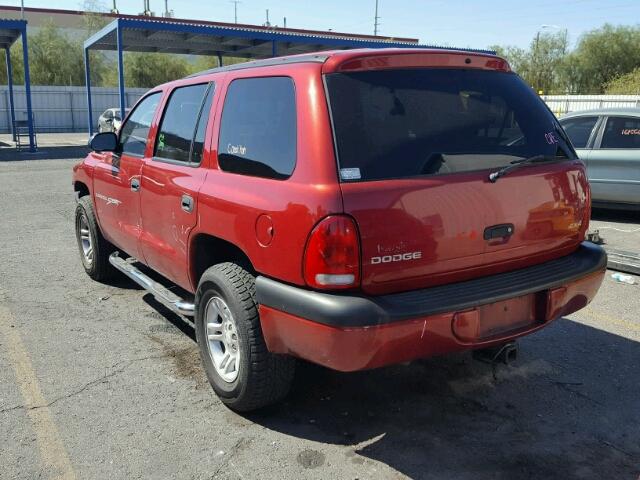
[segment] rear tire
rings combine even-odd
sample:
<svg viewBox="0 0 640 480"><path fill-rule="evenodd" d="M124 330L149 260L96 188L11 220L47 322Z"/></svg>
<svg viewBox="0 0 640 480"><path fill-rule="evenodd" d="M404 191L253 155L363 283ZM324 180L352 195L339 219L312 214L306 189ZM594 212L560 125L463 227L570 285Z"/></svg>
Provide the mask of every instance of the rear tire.
<svg viewBox="0 0 640 480"><path fill-rule="evenodd" d="M75 212L75 231L82 263L85 271L93 280L102 282L110 278L114 271L108 260L110 254L114 251L114 247L103 237L98 226L90 196L83 196L78 201Z"/></svg>
<svg viewBox="0 0 640 480"><path fill-rule="evenodd" d="M202 276L196 295L195 327L201 358L208 378L214 390L223 403L235 411L251 411L278 402L286 396L292 383L295 369L295 359L289 356L272 354L267 349L262 333L255 296L255 277L238 264L228 262L215 265L206 270Z"/></svg>

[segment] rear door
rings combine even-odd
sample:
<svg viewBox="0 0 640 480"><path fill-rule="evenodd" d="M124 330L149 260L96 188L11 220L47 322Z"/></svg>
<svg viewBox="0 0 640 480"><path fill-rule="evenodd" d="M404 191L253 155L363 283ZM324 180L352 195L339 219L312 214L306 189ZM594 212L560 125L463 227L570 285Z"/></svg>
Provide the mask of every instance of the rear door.
<svg viewBox="0 0 640 480"><path fill-rule="evenodd" d="M152 157L145 162L142 173L141 193L143 233L140 240L146 264L182 286L188 287L187 251L189 234L198 221L198 192L206 177L207 171L203 162L205 156L205 140L215 88L212 82L177 87L172 91L164 109L156 137Z"/></svg>
<svg viewBox="0 0 640 480"><path fill-rule="evenodd" d="M461 280L520 267L558 257L575 249L584 231L582 223L588 209L587 183L583 164L576 159L555 119L540 100L515 74L471 69L418 68L414 69L366 71L327 74L326 81L332 114L345 212L357 220L362 246L362 289L373 294L413 289ZM488 174L512 162L536 155L558 156L557 162L524 166L492 183Z"/></svg>
<svg viewBox="0 0 640 480"><path fill-rule="evenodd" d="M640 117L624 116L609 116L603 120L605 121L601 136L597 141L596 148L591 151L588 161L588 173L594 201L640 204Z"/></svg>
<svg viewBox="0 0 640 480"><path fill-rule="evenodd" d="M144 157L151 152L147 147L149 133L162 93L154 92L140 100L122 128L119 137L119 144L117 152L103 154L103 161L96 165L94 172L94 201L102 232L108 240L131 256L141 257L138 243L141 231L139 194L140 178Z"/></svg>

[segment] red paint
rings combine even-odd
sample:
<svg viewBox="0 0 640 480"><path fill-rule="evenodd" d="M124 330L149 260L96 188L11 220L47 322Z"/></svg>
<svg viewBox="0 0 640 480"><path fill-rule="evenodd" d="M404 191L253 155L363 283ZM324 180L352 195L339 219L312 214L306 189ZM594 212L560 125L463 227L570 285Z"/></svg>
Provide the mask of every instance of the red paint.
<svg viewBox="0 0 640 480"><path fill-rule="evenodd" d="M331 52L332 56L324 63L322 71L324 74L337 72L388 69L395 69L417 67L444 68L469 68L507 72L511 71L509 64L503 59L487 54L473 53L449 50L401 49L381 49L379 50L352 50Z"/></svg>
<svg viewBox="0 0 640 480"><path fill-rule="evenodd" d="M374 368L407 361L471 349L488 347L509 341L536 331L563 315L567 315L582 308L593 299L604 277L604 270L569 284L562 290L565 294L553 296L550 308L551 317L546 317L544 313L531 321L526 311L526 322L518 317L511 317L511 328L497 335L478 339L477 333L471 333L471 338L459 338L452 332L455 324L461 325L460 316L472 322L474 317L481 318L477 328L483 329L483 322L491 319L482 315L481 309L496 311L515 304L513 299L482 306L471 312L451 312L374 327L352 328L337 328L317 323L260 305L260 312L263 334L269 350L275 353L288 354L340 371L352 371ZM474 327L470 324L468 332L474 332ZM509 325L503 324L503 330Z"/></svg>
<svg viewBox="0 0 640 480"><path fill-rule="evenodd" d="M521 268L570 254L584 238L590 211L590 196L584 165L578 161L526 166L489 185L486 171L407 179L357 183L339 183L322 73L360 69L422 67L451 67L508 70L507 63L496 57L465 52L386 49L332 52L325 63L303 63L227 71L181 80L156 88L164 94L152 123L144 158L92 153L74 169L73 181L86 185L92 195L101 231L116 247L142 261L188 291L195 292L199 279L195 277L193 241L200 235L210 235L233 244L245 254L258 274L305 288L303 260L310 233L321 220L331 215L346 215L354 219L359 238L359 289L371 295L422 288ZM489 344L533 331L546 323L542 321L575 311L593 298L601 280L602 274L535 298L515 299L467 312L453 312L380 327L361 329L339 329L320 325L264 307L259 310L268 345L274 352L289 353L341 370L354 370ZM221 113L228 85L233 79L262 76L290 76L295 84L297 112L297 164L290 178L284 181L252 177L222 171L218 168L217 147ZM162 111L172 88L202 82L215 82L215 92L208 123L202 164L197 167L170 164L151 158ZM516 232L506 241L488 242L482 238L486 226L512 222ZM406 263L371 262L371 257L397 256L409 252L421 252ZM484 339L491 332L507 330L520 320L519 331L494 340ZM188 214L180 208L183 194L194 198L194 211ZM140 178L141 190L137 193L130 190L131 178ZM495 317L500 307L517 313ZM108 205L102 197L118 199L120 206ZM539 314L542 301L547 313ZM457 337L453 332L454 315Z"/></svg>

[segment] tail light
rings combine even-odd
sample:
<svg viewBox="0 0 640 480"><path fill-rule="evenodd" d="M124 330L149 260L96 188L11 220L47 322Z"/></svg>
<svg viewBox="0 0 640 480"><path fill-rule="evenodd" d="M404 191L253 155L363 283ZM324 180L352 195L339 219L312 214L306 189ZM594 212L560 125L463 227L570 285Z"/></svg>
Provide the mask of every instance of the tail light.
<svg viewBox="0 0 640 480"><path fill-rule="evenodd" d="M337 215L327 217L318 223L309 236L306 247L304 259L304 279L309 287L321 289L337 289L352 288L360 284L360 263L359 240L356 226L354 220L346 216Z"/></svg>

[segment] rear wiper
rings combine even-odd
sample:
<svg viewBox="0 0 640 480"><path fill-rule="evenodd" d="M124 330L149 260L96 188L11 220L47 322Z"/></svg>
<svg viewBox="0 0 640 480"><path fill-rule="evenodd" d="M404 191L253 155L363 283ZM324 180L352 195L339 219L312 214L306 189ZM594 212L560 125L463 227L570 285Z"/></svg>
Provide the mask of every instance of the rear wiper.
<svg viewBox="0 0 640 480"><path fill-rule="evenodd" d="M491 173L488 178L490 182L495 183L499 178L504 176L510 172L518 168L523 165L534 163L554 162L568 159L565 157L554 156L548 155L536 155L531 157L530 157L512 161L510 164L496 171Z"/></svg>

